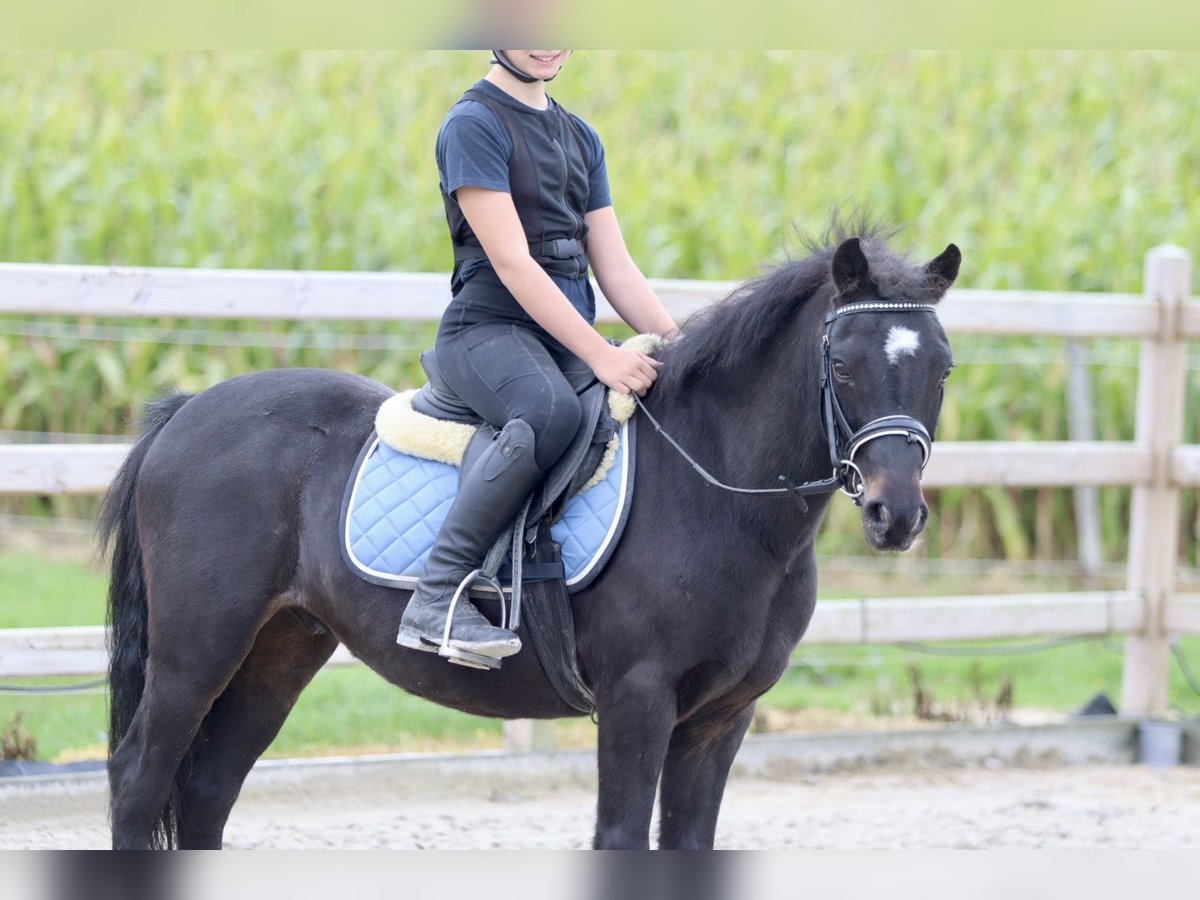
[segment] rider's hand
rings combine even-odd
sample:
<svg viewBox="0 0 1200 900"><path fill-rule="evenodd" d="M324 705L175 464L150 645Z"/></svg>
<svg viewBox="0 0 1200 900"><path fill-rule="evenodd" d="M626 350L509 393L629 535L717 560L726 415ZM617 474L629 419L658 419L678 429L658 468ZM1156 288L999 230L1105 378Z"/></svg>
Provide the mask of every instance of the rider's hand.
<svg viewBox="0 0 1200 900"><path fill-rule="evenodd" d="M657 370L661 367L662 363L638 351L607 345L606 350L591 364L596 377L608 387L622 394L636 393L643 397L657 377Z"/></svg>

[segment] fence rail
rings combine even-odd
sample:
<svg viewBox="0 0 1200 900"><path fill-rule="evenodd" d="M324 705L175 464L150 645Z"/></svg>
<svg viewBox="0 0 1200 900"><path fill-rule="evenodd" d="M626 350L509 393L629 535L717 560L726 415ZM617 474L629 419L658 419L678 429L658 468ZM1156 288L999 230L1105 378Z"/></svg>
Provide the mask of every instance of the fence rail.
<svg viewBox="0 0 1200 900"><path fill-rule="evenodd" d="M923 481L928 487L981 486L1031 487L1088 485L1107 486L1137 486L1151 483L1153 456L1148 449L1131 442L1046 442L941 442L932 458ZM0 495L101 494L107 487L130 448L127 444L91 445L25 444L0 446ZM1200 448L1178 448L1170 459L1171 482L1179 487L1195 486L1200 477Z"/></svg>
<svg viewBox="0 0 1200 900"><path fill-rule="evenodd" d="M1092 636L1135 631L1144 617L1140 598L1124 592L1082 592L1074 593L821 601L803 641L807 644L889 644L901 642L967 640L1041 636ZM107 669L103 626L66 628L0 629L0 678L92 675ZM1200 612L1200 606L1185 601L1172 611L1173 619L1185 623ZM325 667L341 667L358 663L345 647L340 647Z"/></svg>
<svg viewBox="0 0 1200 900"><path fill-rule="evenodd" d="M940 442L925 475L925 484L932 488L996 486L1013 487L1138 486L1149 484L1153 477L1154 455L1149 449L1133 442L994 442ZM87 495L103 493L129 450L128 444L84 445L53 444L0 445L0 495ZM1200 487L1200 447L1175 447L1169 457L1169 483L1178 488Z"/></svg>
<svg viewBox="0 0 1200 900"><path fill-rule="evenodd" d="M437 321L449 300L448 277L439 274L137 268L0 263L0 314L220 319ZM940 305L939 316L948 333L1071 337L1155 338L1165 333L1184 338L1200 338L1200 306L1189 304L1174 323L1165 322L1158 307L1139 294L952 289ZM729 293L737 285L734 281L650 280L672 317L679 321ZM597 321L621 321L598 290Z"/></svg>
<svg viewBox="0 0 1200 900"><path fill-rule="evenodd" d="M1200 303L1190 302L1191 258L1179 248L1159 247L1147 254L1143 295L952 290L938 311L947 332L1083 338L1121 337L1142 340L1137 425L1133 442L940 442L925 478L930 487L1130 486L1134 489L1127 588L1123 591L821 602L805 640L810 643L882 643L1053 635L1128 634L1122 711L1136 716L1165 708L1169 633L1200 633L1200 595L1174 595L1180 490L1200 487L1200 446L1181 446L1185 382L1184 343L1200 337ZM224 271L0 264L0 314L317 320L437 320L449 298L443 275L384 273ZM39 445L0 446L0 494L95 494L105 490L128 450L128 445ZM103 628L0 630L0 677L91 674L104 669ZM671 316L682 319L728 293L735 285L721 282L653 281ZM618 321L610 305L598 294L598 321ZM355 663L341 647L329 665Z"/></svg>

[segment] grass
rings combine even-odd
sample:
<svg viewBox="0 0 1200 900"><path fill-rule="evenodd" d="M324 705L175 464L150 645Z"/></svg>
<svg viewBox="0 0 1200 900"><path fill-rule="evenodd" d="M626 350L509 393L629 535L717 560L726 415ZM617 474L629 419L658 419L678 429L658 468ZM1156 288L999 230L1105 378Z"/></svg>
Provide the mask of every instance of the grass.
<svg viewBox="0 0 1200 900"><path fill-rule="evenodd" d="M1099 690L1119 699L1121 666L1119 641L1090 640L1026 655L939 657L899 647L799 646L792 667L759 705L771 716L779 714L785 723L881 724L891 717L912 717L909 666L919 665L925 685L942 707L964 707L978 694L991 699L1011 679L1016 705L1065 713L1077 709ZM502 738L500 722L445 709L400 691L363 667L321 672L303 695L267 755L289 757L359 753L500 747ZM101 623L104 578L78 561L0 551L0 569L5 587L0 604L0 627L28 627ZM90 694L34 697L0 693L0 730L19 713L27 730L37 739L39 758L61 761L102 757L105 744L105 698L99 691ZM925 589L912 581L891 576L870 578L860 575L830 579L823 598L886 594L889 589L913 595ZM585 720L557 723L559 744L584 746L594 740L594 727ZM1171 699L1186 710L1200 707L1200 699L1190 693L1177 667L1171 667ZM941 594L966 590L966 580L946 579L934 589ZM1183 650L1200 666L1200 638L1182 641ZM1004 590L1002 585L973 581L978 590ZM992 642L986 648L1021 646L1021 642ZM25 683L51 684L78 679L39 679ZM13 598L48 597L35 606Z"/></svg>
<svg viewBox="0 0 1200 900"><path fill-rule="evenodd" d="M47 627L60 627L101 624L104 620L106 576L94 568L75 559L49 558L25 551L4 550L0 547L0 628Z"/></svg>
<svg viewBox="0 0 1200 900"><path fill-rule="evenodd" d="M983 654L1008 647L1019 648L1022 642L994 642L966 645L938 645L938 649L962 652L963 656L943 657L898 647L800 647L793 661L801 664L790 670L764 700L765 705L795 710L819 708L856 713L860 715L912 714L911 666L919 667L925 687L943 704L962 704L974 698L976 689L981 697L993 701L1009 678L1014 684L1014 702L1017 706L1066 713L1082 707L1096 692L1105 691L1115 702L1119 701L1121 670L1120 643L1089 640L1025 655L991 656ZM970 647L983 649L979 655L970 654Z"/></svg>

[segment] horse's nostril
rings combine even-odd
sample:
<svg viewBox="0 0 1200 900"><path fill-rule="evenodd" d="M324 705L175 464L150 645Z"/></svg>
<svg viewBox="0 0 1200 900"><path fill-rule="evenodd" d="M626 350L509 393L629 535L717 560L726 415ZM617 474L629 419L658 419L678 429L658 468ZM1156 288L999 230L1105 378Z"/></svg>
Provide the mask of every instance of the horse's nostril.
<svg viewBox="0 0 1200 900"><path fill-rule="evenodd" d="M886 507L882 502L875 500L867 503L864 509L864 515L868 523L876 526L882 529L886 529L890 522L890 515Z"/></svg>
<svg viewBox="0 0 1200 900"><path fill-rule="evenodd" d="M922 503L919 509L918 519L915 531L919 533L924 528L927 523L929 515L929 509L926 504Z"/></svg>

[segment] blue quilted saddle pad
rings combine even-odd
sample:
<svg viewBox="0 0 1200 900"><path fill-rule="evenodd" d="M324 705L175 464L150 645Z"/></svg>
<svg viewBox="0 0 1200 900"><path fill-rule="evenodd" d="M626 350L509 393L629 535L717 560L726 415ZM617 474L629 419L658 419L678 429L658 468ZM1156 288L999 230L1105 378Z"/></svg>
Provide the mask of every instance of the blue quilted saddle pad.
<svg viewBox="0 0 1200 900"><path fill-rule="evenodd" d="M350 480L342 514L342 552L347 562L360 577L377 584L411 590L422 573L430 550L458 489L459 467L416 457L393 449L372 435ZM574 592L586 586L600 571L621 536L632 495L633 477L632 429L628 423L621 429L616 459L604 480L569 499L561 517L552 525L552 536L561 546L568 589Z"/></svg>

